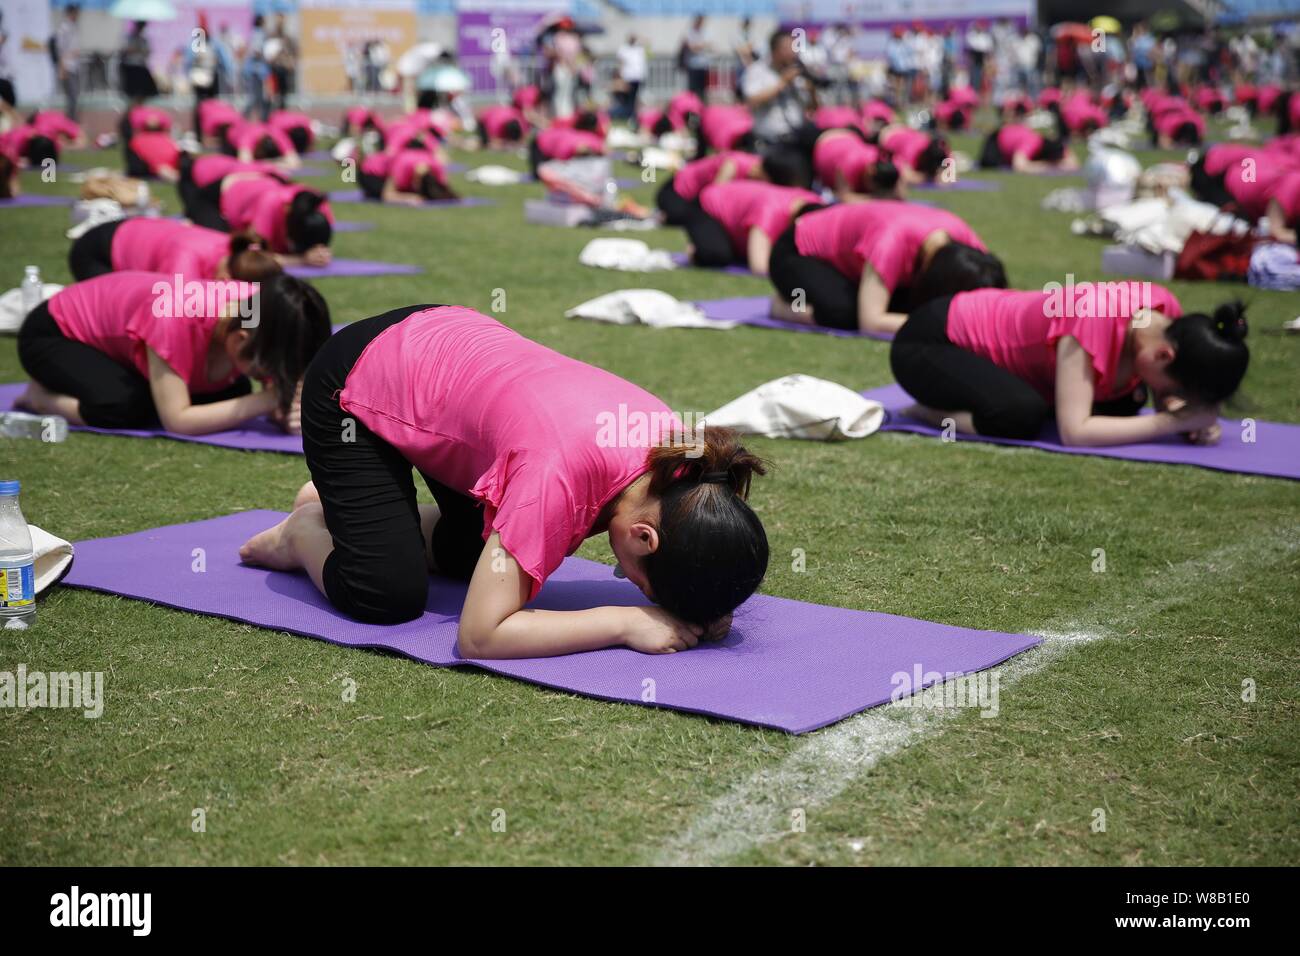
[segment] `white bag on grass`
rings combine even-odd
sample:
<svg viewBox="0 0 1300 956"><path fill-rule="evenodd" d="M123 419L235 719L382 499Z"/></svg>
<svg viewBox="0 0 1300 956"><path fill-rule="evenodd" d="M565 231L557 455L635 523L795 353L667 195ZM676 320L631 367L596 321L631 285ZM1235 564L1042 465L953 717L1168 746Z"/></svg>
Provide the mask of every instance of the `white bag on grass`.
<svg viewBox="0 0 1300 956"><path fill-rule="evenodd" d="M565 316L623 325L642 324L654 327L726 329L734 327L735 323L718 322L706 318L697 306L676 299L667 293L654 289L628 289L605 294L566 311Z"/></svg>
<svg viewBox="0 0 1300 956"><path fill-rule="evenodd" d="M706 425L732 428L743 433L776 438L793 438L828 441L863 438L877 431L884 424L884 406L836 383L802 374L793 374L760 386L704 417Z"/></svg>
<svg viewBox="0 0 1300 956"><path fill-rule="evenodd" d="M74 552L72 544L37 527L29 524L29 530L32 540L35 557L34 564L34 576L35 592L39 594L48 588L62 577L73 560Z"/></svg>
<svg viewBox="0 0 1300 956"><path fill-rule="evenodd" d="M638 271L642 272L671 270L677 267L668 251L651 249L644 241L635 239L599 238L591 241L584 247L579 256L580 263L588 266L623 271Z"/></svg>
<svg viewBox="0 0 1300 956"><path fill-rule="evenodd" d="M26 313L23 309L21 288L14 288L0 295L0 333L16 335L26 317ZM51 283L45 283L42 287L42 301L46 301L53 295L62 290L63 286Z"/></svg>

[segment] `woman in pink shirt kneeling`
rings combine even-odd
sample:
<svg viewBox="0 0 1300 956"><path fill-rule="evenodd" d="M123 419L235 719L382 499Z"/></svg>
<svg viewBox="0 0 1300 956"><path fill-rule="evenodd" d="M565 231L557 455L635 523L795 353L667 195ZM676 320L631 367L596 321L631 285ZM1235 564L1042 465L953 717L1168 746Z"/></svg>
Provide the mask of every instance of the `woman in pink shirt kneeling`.
<svg viewBox="0 0 1300 956"><path fill-rule="evenodd" d="M684 224L690 241L688 251L692 262L697 266L718 268L730 265L745 265L757 275L767 275L772 244L789 226L794 216L805 206L819 203L820 197L809 190L783 186L755 180L742 180L706 186L700 193L698 203Z"/></svg>
<svg viewBox="0 0 1300 956"><path fill-rule="evenodd" d="M257 284L205 281L157 273L120 271L71 284L28 314L19 332L18 355L32 382L16 404L40 415L59 414L73 424L104 428L145 428L159 425L176 434L197 435L232 429L252 419L269 415L289 431L297 431L296 388L311 358L331 334L329 311L321 295L303 281L280 273ZM262 379L264 388L254 393L249 378Z"/></svg>
<svg viewBox="0 0 1300 956"><path fill-rule="evenodd" d="M949 211L889 199L821 207L807 204L795 214L794 223L779 236L770 252L769 274L776 291L771 315L785 320L880 335L894 334L907 318L907 313L925 301L969 289L1007 286L1003 264L964 221Z"/></svg>
<svg viewBox="0 0 1300 956"><path fill-rule="evenodd" d="M1176 298L1163 287L1137 281L1087 283L1054 291L976 290L929 302L910 315L891 345L891 366L898 383L920 403L907 412L939 427L948 422L964 433L1024 440L1036 439L1054 414L1062 443L1074 446L1103 446L1154 441L1178 433L1199 444L1219 440L1218 407L1235 393L1249 365L1244 314L1240 303L1223 304L1212 314L1183 314ZM1156 414L1138 415L1149 398L1154 400Z"/></svg>
<svg viewBox="0 0 1300 956"><path fill-rule="evenodd" d="M459 651L464 658L520 658L550 656L616 646L652 653L676 652L727 632L732 611L758 588L767 567L768 546L762 524L746 502L751 476L764 473L763 463L738 444L732 432L702 427L688 430L659 399L621 378L536 344L494 320L462 306L411 306L348 325L328 342L307 371L302 398L304 449L313 480L300 491L293 515L243 544L240 556L247 562L282 570L304 570L336 609L362 621L390 624L418 618L427 608L430 571L470 582L459 624ZM619 570L659 606L610 606L560 612L526 608L548 578L587 538L607 531ZM417 505L412 469L419 472L438 505Z"/></svg>

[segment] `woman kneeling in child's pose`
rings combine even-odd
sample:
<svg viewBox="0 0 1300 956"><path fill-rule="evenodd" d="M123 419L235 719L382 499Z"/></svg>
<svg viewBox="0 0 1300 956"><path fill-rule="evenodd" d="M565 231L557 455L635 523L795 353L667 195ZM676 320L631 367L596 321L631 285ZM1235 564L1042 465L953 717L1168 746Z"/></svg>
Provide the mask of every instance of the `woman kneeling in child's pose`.
<svg viewBox="0 0 1300 956"><path fill-rule="evenodd" d="M1234 394L1247 370L1246 324L1240 303L1221 305L1212 316L1198 313L1183 316L1177 299L1164 288L1133 282L1126 294L1095 295L1093 290L1120 283L1084 284L1076 288L1074 301L1050 301L1056 293L983 289L929 302L911 314L892 342L891 365L898 383L920 403L907 412L939 426L946 418L964 433L1027 440L1037 437L1054 412L1062 443L1075 446L1100 446L1147 442L1178 433L1199 444L1219 440L1218 406ZM1156 414L1139 415L1149 396L1155 400Z"/></svg>
<svg viewBox="0 0 1300 956"><path fill-rule="evenodd" d="M465 658L515 658L557 655L621 645L652 654L686 650L702 639L725 636L733 610L756 590L767 568L768 546L761 522L746 503L751 475L765 469L728 431L708 428L685 435L677 418L653 395L610 373L551 351L477 312L459 306L412 306L349 325L332 338L312 364L304 382L302 406L304 449L313 480L300 492L291 516L243 544L244 561L281 570L304 570L336 609L365 622L394 623L418 618L426 608L429 571L470 582L459 625L459 651ZM587 537L606 531L621 572L659 606L610 606L568 611L526 609L546 580ZM412 468L420 473L438 505L417 505ZM648 423L610 436L609 417Z"/></svg>

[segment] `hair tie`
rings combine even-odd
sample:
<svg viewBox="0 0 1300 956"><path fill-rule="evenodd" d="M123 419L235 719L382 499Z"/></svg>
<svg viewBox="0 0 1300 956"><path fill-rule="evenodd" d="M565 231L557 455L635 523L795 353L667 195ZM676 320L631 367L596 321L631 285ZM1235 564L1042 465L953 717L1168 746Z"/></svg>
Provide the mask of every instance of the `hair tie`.
<svg viewBox="0 0 1300 956"><path fill-rule="evenodd" d="M715 471L702 474L699 479L700 483L707 483L730 484L730 473L727 471Z"/></svg>

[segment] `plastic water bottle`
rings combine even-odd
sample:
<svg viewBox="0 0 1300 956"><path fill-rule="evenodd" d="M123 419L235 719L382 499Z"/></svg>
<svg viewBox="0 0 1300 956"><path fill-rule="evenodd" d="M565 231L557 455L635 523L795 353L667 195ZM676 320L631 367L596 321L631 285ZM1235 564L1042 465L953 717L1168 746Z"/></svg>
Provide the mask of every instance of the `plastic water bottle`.
<svg viewBox="0 0 1300 956"><path fill-rule="evenodd" d="M603 195L602 205L604 209L612 211L618 209L618 199L619 191L617 181L613 178L606 179Z"/></svg>
<svg viewBox="0 0 1300 956"><path fill-rule="evenodd" d="M2 411L0 415L0 437L32 439L48 442L62 442L68 437L68 421L60 415L40 415L19 411Z"/></svg>
<svg viewBox="0 0 1300 956"><path fill-rule="evenodd" d="M20 481L14 480L0 480L0 621L4 629L26 629L35 623L36 611L34 573L34 550L28 526L19 506Z"/></svg>
<svg viewBox="0 0 1300 956"><path fill-rule="evenodd" d="M34 265L25 266L25 273L21 285L21 299L24 316L28 314L43 302L43 285L40 273L39 267Z"/></svg>

